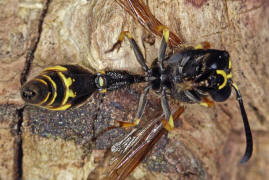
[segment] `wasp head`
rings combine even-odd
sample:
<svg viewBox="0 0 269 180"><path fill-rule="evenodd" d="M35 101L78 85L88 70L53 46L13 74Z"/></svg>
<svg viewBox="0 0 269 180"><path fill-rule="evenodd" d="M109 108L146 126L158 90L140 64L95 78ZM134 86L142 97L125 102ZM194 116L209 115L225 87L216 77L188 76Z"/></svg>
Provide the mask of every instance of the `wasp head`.
<svg viewBox="0 0 269 180"><path fill-rule="evenodd" d="M231 92L231 84L232 80L231 67L231 63L229 54L227 51L213 50L207 50L207 54L205 56L204 66L201 74L197 80L196 78L196 82L198 82L202 85L201 88L207 89L207 90L211 96L214 100L219 102L224 101L230 96Z"/></svg>

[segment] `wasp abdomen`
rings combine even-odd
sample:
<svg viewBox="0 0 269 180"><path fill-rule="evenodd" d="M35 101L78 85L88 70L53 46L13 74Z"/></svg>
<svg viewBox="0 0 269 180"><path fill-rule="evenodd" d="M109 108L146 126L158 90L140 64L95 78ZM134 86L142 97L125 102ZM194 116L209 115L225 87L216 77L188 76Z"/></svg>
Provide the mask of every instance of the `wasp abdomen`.
<svg viewBox="0 0 269 180"><path fill-rule="evenodd" d="M23 85L21 92L22 97L25 102L52 110L65 110L71 107L77 106L86 100L97 88L94 82L96 76L79 66L71 65L64 65L60 66L56 66L47 68L38 76Z"/></svg>

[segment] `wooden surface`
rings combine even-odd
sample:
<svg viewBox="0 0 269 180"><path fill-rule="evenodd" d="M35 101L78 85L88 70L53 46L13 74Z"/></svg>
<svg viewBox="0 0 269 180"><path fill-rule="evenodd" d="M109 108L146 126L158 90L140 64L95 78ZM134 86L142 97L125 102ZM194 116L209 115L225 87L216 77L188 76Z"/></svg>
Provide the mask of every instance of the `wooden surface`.
<svg viewBox="0 0 269 180"><path fill-rule="evenodd" d="M83 107L66 112L51 112L35 107L26 107L21 120L17 110L24 105L19 95L20 83L20 76L28 53L33 51L34 57L29 78L39 73L42 68L57 64L72 63L79 64L96 71L104 69L117 69L126 70L132 73L142 73L128 42L125 40L120 51L107 54L103 53L110 48L121 31L128 30L133 34L144 54L148 65L156 58L161 39L156 36L154 45L143 43L143 38L151 35L113 0L68 0L64 1L56 0L11 1L5 0L0 3L0 110L0 179L15 179L21 177L25 179L86 179L90 173L94 172L103 158L105 149L118 140L126 133L122 130L116 130L106 134L93 143L91 138L103 129L113 124L114 120L131 120L134 116L140 92L144 85L136 85L128 89L102 95L94 94ZM269 176L269 139L269 120L268 116L269 100L267 93L269 86L269 72L267 62L269 55L269 3L265 0L230 1L226 0L217 1L211 0L148 0L147 4L155 16L172 31L183 36L187 44L195 45L203 41L209 41L212 48L228 50L231 56L234 80L238 85L243 97L254 139L254 151L252 159L246 164L241 167L238 163L244 152L245 140L241 117L234 93L229 100L224 103L216 103L214 107L210 109L196 105L187 105L186 110L180 120L179 127L169 134L168 138L163 138L146 161L136 169L129 179L250 179L262 180ZM149 97L150 101L145 118L150 118L153 113L161 113L158 97L152 92ZM48 11L43 13L46 6Z"/></svg>

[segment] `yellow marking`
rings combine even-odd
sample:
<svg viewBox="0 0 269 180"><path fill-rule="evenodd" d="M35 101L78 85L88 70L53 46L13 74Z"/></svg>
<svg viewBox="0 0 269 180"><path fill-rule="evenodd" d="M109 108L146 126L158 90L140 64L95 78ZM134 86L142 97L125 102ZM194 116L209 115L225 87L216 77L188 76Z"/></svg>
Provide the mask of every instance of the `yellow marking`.
<svg viewBox="0 0 269 180"><path fill-rule="evenodd" d="M223 76L224 80L224 82L217 88L220 89L221 89L225 87L227 83L227 75L225 71L223 70L216 70L216 73L222 76Z"/></svg>
<svg viewBox="0 0 269 180"><path fill-rule="evenodd" d="M231 58L229 56L229 67L228 65L229 69L231 69L231 65L232 67L231 62Z"/></svg>
<svg viewBox="0 0 269 180"><path fill-rule="evenodd" d="M105 72L106 71L102 70L97 73L102 74L103 74L104 76Z"/></svg>
<svg viewBox="0 0 269 180"><path fill-rule="evenodd" d="M37 78L33 80L35 80L38 81L47 86L48 85L47 82L42 79Z"/></svg>
<svg viewBox="0 0 269 180"><path fill-rule="evenodd" d="M44 77L51 83L55 91L53 95L53 97L49 103L46 105L48 106L52 104L55 100L57 96L57 88L56 83L50 78L52 77L48 77L50 76L43 74L45 75L41 75Z"/></svg>
<svg viewBox="0 0 269 180"><path fill-rule="evenodd" d="M47 101L50 95L50 92L48 92L46 97L39 103L37 104L40 105L41 105Z"/></svg>
<svg viewBox="0 0 269 180"><path fill-rule="evenodd" d="M61 104L62 106L66 104L69 98L72 97L72 98L76 97L76 95L73 91L73 90L69 88L72 85L73 81L71 77L66 78L64 74L62 72L58 72L58 74L63 81L66 88L64 97Z"/></svg>
<svg viewBox="0 0 269 180"><path fill-rule="evenodd" d="M47 101L50 95L50 92L48 92L45 98L39 103L36 105L41 105ZM37 78L35 79L34 80L39 82L43 84L48 88L48 86L47 82L42 79Z"/></svg>
<svg viewBox="0 0 269 180"><path fill-rule="evenodd" d="M99 91L101 93L106 93L107 91L107 89L106 88Z"/></svg>
<svg viewBox="0 0 269 180"><path fill-rule="evenodd" d="M59 65L57 66L49 67L44 69L43 72L46 71L58 71L63 72L69 70L67 68Z"/></svg>
<svg viewBox="0 0 269 180"><path fill-rule="evenodd" d="M168 122L164 119L162 121L163 127L168 131L170 131L174 129L174 121L172 115L170 115Z"/></svg>
<svg viewBox="0 0 269 180"><path fill-rule="evenodd" d="M168 30L168 28L164 25L161 25L157 26L157 31L162 32L166 29Z"/></svg>
<svg viewBox="0 0 269 180"><path fill-rule="evenodd" d="M173 117L174 116L170 115L168 123L173 130L174 127L174 122Z"/></svg>
<svg viewBox="0 0 269 180"><path fill-rule="evenodd" d="M119 39L117 40L122 42L123 41L125 36L129 39L133 39L133 38L130 32L128 31L124 31L122 32L121 32L118 38Z"/></svg>
<svg viewBox="0 0 269 180"><path fill-rule="evenodd" d="M165 40L166 43L168 43L169 37L169 31L166 27L163 31L163 36Z"/></svg>
<svg viewBox="0 0 269 180"><path fill-rule="evenodd" d="M199 44L195 46L194 49L203 49L203 45L201 44Z"/></svg>
<svg viewBox="0 0 269 180"><path fill-rule="evenodd" d="M210 47L210 43L206 41L202 42L199 44L195 46L194 45L194 49L209 49Z"/></svg>
<svg viewBox="0 0 269 180"><path fill-rule="evenodd" d="M209 105L205 102L200 102L200 105L205 107L209 107Z"/></svg>
<svg viewBox="0 0 269 180"><path fill-rule="evenodd" d="M134 121L134 124L137 125L138 125L141 119L140 118L136 118Z"/></svg>
<svg viewBox="0 0 269 180"><path fill-rule="evenodd" d="M103 87L104 85L104 81L103 77L101 77L97 80L100 80L98 82L100 87Z"/></svg>
<svg viewBox="0 0 269 180"><path fill-rule="evenodd" d="M236 90L238 91L239 90L238 86L234 83L232 83Z"/></svg>
<svg viewBox="0 0 269 180"><path fill-rule="evenodd" d="M127 128L135 126L139 124L140 120L141 119L137 118L133 121L135 122L131 122L119 121L118 119L117 123L118 122L120 127Z"/></svg>
<svg viewBox="0 0 269 180"><path fill-rule="evenodd" d="M213 107L214 106L214 102L205 97L203 97L201 103L200 101L200 105L208 107Z"/></svg>
<svg viewBox="0 0 269 180"><path fill-rule="evenodd" d="M50 107L52 106L46 107L46 108L50 110L57 111L62 111L67 109L71 107L72 104L64 104L66 105L62 105L58 107Z"/></svg>
<svg viewBox="0 0 269 180"><path fill-rule="evenodd" d="M164 37L166 43L168 43L169 39L169 29L165 26L163 25L161 25L157 27L157 31L162 32L163 33L163 37Z"/></svg>
<svg viewBox="0 0 269 180"><path fill-rule="evenodd" d="M227 79L232 79L232 73L231 73L227 75Z"/></svg>

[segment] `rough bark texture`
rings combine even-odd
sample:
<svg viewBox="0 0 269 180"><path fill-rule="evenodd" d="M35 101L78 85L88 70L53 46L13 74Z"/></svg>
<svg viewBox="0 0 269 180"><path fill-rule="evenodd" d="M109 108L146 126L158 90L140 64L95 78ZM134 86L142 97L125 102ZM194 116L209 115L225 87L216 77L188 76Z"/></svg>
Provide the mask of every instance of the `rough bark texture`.
<svg viewBox="0 0 269 180"><path fill-rule="evenodd" d="M79 108L64 112L51 112L35 107L28 107L24 109L23 114L18 110L23 104L19 94L20 84L20 75L23 70L26 59L32 53L34 57L29 78L39 73L42 68L50 65L71 63L79 64L96 71L104 69L117 69L126 70L132 73L142 73L128 42L125 40L120 51L107 54L103 53L110 48L121 31L128 30L133 34L144 54L149 65L157 55L160 40L157 36L153 46L142 41L149 33L139 24L113 0L35 0L31 1L5 0L0 2L0 104L0 179L14 179L22 177L24 179L86 179L89 173L93 173L104 156L104 150L119 139L126 133L122 130L114 130L98 138L96 142L91 141L93 137L107 127L113 124L114 120L131 120L134 116L140 92L144 85L135 85L128 89L110 93L104 95L94 94L85 105ZM128 179L266 179L269 175L269 139L269 120L268 116L269 100L266 89L269 89L269 72L267 62L269 55L269 6L266 0L223 1L207 0L148 0L147 3L154 15L174 32L182 35L188 44L196 44L203 41L210 41L212 48L225 49L230 52L232 59L233 72L234 80L241 90L253 133L254 145L253 158L244 166L237 164L244 152L245 140L240 112L234 95L224 103L217 103L214 108L209 109L196 105L188 105L179 122L179 127L170 133L168 138L164 138L157 144L152 153L133 173ZM153 113L161 113L158 97L152 92L149 97L149 103L145 118L150 118Z"/></svg>

